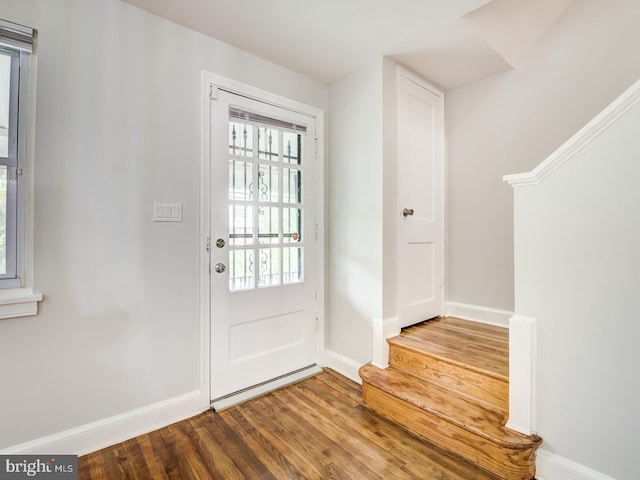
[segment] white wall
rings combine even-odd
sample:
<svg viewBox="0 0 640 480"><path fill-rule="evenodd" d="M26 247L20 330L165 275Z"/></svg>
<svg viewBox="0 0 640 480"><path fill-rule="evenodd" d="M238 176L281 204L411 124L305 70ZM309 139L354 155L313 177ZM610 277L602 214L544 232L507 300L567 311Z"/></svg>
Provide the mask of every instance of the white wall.
<svg viewBox="0 0 640 480"><path fill-rule="evenodd" d="M328 87L115 0L0 0L1 17L39 29L35 194L35 236L34 289L46 295L39 316L0 321L0 359L2 383L0 398L0 449L93 422L192 392L199 388L199 251L199 214L200 76L202 68L323 109L328 107ZM185 221L175 224L151 223L153 200L182 202Z"/></svg>
<svg viewBox="0 0 640 480"><path fill-rule="evenodd" d="M517 187L515 193L516 314L537 320L536 404L538 433L543 437L545 450L570 462L560 461L560 467L574 462L619 480L640 479L640 467L637 456L640 439L640 416L636 413L640 402L640 380L636 371L640 361L639 337L640 283L637 278L640 267L640 190L637 185L640 174L640 103L539 185ZM557 462L557 458L546 455L544 462ZM549 480L565 477L543 477Z"/></svg>
<svg viewBox="0 0 640 480"><path fill-rule="evenodd" d="M383 98L382 81L383 77L382 58L336 82L330 86L329 159L327 182L328 216L329 222L328 243L329 259L327 281L328 313L328 329L327 348L359 363L371 361L372 324L373 318L382 318L383 191Z"/></svg>
<svg viewBox="0 0 640 480"><path fill-rule="evenodd" d="M520 60L516 69L447 92L446 110L448 153L448 195L447 199L448 217L448 300L466 304L514 310L513 274L513 204L511 188L502 182L503 175L529 170L539 163L606 106L640 76L640 3L636 0L577 0L525 58Z"/></svg>

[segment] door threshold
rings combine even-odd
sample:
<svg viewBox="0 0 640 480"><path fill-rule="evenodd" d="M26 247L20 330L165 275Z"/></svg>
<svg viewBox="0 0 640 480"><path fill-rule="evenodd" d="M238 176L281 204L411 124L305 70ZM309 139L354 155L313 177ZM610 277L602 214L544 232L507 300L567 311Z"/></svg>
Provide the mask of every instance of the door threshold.
<svg viewBox="0 0 640 480"><path fill-rule="evenodd" d="M218 412L249 400L255 398L305 379L319 374L324 371L316 365L312 365L295 371L276 378L234 393L212 400L210 405L212 409Z"/></svg>

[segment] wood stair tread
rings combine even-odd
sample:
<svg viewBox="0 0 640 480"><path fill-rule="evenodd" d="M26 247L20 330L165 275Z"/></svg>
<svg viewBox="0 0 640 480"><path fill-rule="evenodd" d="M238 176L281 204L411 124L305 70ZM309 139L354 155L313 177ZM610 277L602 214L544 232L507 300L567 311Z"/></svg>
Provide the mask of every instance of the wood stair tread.
<svg viewBox="0 0 640 480"><path fill-rule="evenodd" d="M433 357L508 381L509 371L509 338L508 329L501 327L473 322L452 317L441 317L404 329L399 336L387 340L390 347L409 348Z"/></svg>
<svg viewBox="0 0 640 480"><path fill-rule="evenodd" d="M503 327L464 320L453 317L439 317L405 329L405 332L418 332L423 329L421 327L428 324L430 329L437 327L448 331L471 334L477 337L483 337L506 343L509 341L508 334L508 329Z"/></svg>
<svg viewBox="0 0 640 480"><path fill-rule="evenodd" d="M515 450L529 449L536 446L539 441L537 437L524 435L508 429L504 425L506 420L504 411L480 402L436 384L427 381L410 373L390 367L384 370L378 368L368 363L360 368L360 375L365 382L387 393L468 431L502 447Z"/></svg>

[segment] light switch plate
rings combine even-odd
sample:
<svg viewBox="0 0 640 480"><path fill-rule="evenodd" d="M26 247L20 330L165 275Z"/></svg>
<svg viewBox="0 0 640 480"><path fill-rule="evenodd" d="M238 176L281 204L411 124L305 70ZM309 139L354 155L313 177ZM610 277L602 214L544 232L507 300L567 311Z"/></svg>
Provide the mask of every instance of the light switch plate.
<svg viewBox="0 0 640 480"><path fill-rule="evenodd" d="M178 203L154 202L153 217L153 222L182 222L182 204Z"/></svg>

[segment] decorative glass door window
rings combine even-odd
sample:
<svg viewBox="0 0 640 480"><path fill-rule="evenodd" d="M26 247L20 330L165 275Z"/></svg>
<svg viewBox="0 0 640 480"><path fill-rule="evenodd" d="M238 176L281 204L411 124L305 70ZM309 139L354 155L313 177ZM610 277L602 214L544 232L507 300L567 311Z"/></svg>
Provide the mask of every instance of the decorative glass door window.
<svg viewBox="0 0 640 480"><path fill-rule="evenodd" d="M302 156L306 127L284 122L231 107L229 115L229 187L228 191L229 211L229 288L231 292L304 282L303 262L304 248L303 161Z"/></svg>

